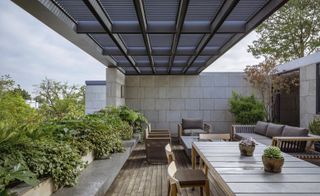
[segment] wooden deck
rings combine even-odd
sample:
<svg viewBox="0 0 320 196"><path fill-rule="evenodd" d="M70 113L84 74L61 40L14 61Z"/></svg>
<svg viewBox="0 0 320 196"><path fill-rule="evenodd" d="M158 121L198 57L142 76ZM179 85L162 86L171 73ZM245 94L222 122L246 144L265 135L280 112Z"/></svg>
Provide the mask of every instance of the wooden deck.
<svg viewBox="0 0 320 196"><path fill-rule="evenodd" d="M143 144L139 144L132 153L106 194L106 196L120 196L124 195L141 196L167 196L167 165L152 165L147 163L145 153L145 149ZM174 151L177 161L178 168L191 168L191 163L185 154L181 145L174 145ZM183 195L189 196L194 195L200 195L198 187L193 191L189 188L183 190Z"/></svg>

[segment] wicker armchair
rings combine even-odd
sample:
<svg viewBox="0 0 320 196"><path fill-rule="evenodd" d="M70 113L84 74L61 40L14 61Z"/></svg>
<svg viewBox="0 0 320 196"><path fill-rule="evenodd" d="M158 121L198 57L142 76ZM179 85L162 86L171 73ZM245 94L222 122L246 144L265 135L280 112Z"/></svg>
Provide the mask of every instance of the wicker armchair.
<svg viewBox="0 0 320 196"><path fill-rule="evenodd" d="M212 127L210 124L206 123L205 123L200 119L182 119L182 123L179 123L178 126L178 136L180 141L181 137L182 136L186 135L190 135L194 134L198 135L201 133L209 133L212 131ZM187 124L188 128L184 128L183 123ZM190 132L191 130L191 134Z"/></svg>
<svg viewBox="0 0 320 196"><path fill-rule="evenodd" d="M298 158L306 160L316 159L320 159L320 153L316 151L313 150L313 146L314 142L319 141L320 141L320 137L318 136L311 135L307 137L273 137L272 140L272 145L275 146L279 147L282 151L292 155Z"/></svg>
<svg viewBox="0 0 320 196"><path fill-rule="evenodd" d="M165 149L165 146L169 143L171 143L171 138L168 130L159 130L158 129L159 133L154 133L154 131L149 132L148 128L145 129L145 134L144 138L145 142L146 154L147 161L152 164L157 164L166 163L167 161Z"/></svg>

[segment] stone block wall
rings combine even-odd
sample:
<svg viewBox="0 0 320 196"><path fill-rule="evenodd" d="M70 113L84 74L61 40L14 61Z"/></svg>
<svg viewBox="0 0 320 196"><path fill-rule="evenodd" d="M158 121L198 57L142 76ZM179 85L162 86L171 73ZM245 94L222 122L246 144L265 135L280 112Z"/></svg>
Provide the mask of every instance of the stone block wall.
<svg viewBox="0 0 320 196"><path fill-rule="evenodd" d="M230 126L233 121L231 113L229 111L228 100L231 96L233 90L243 95L251 95L254 91L244 79L244 73L231 73L214 72L210 73L203 73L199 75L191 76L179 76L175 75L169 76L125 76L125 104L144 113L151 123L153 128L163 128L170 129L173 135L177 135L177 124L184 118L201 118L213 125L213 131L217 133L226 132L230 132Z"/></svg>
<svg viewBox="0 0 320 196"><path fill-rule="evenodd" d="M316 64L309 64L311 65L304 66L300 68L300 126L303 127L308 128L308 125L311 120L316 116Z"/></svg>

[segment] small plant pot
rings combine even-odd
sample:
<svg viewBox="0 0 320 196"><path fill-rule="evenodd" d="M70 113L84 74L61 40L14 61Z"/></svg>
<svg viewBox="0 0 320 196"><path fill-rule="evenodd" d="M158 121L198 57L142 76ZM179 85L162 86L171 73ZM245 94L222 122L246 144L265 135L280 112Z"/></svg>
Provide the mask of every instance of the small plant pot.
<svg viewBox="0 0 320 196"><path fill-rule="evenodd" d="M239 142L239 147L241 155L244 156L253 156L253 153L255 149L255 145L244 145L240 143Z"/></svg>
<svg viewBox="0 0 320 196"><path fill-rule="evenodd" d="M284 160L283 158L281 159L275 159L263 156L262 155L263 166L264 164L264 169L266 172L279 173L281 172L283 164L284 164Z"/></svg>

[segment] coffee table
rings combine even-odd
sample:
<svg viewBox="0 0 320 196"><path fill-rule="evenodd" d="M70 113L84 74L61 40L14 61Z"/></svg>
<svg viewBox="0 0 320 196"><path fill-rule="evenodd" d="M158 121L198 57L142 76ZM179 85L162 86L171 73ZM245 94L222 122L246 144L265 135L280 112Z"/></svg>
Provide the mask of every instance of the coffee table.
<svg viewBox="0 0 320 196"><path fill-rule="evenodd" d="M181 142L183 146L185 152L189 159L191 160L191 156L192 144L193 142L197 142L201 141L199 140L199 136L181 136ZM202 141L211 141L209 140L200 140Z"/></svg>

